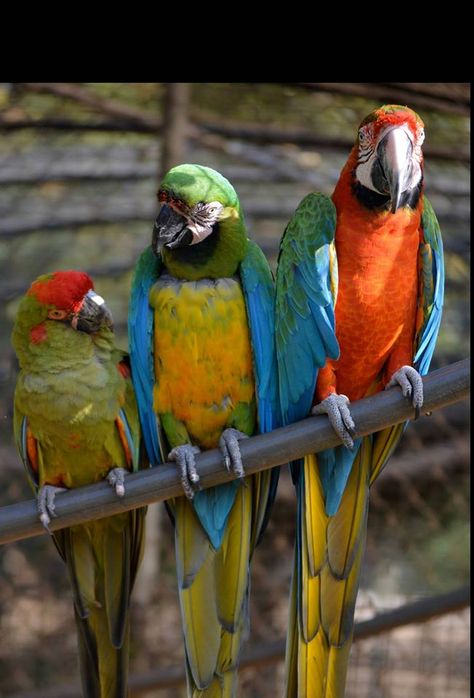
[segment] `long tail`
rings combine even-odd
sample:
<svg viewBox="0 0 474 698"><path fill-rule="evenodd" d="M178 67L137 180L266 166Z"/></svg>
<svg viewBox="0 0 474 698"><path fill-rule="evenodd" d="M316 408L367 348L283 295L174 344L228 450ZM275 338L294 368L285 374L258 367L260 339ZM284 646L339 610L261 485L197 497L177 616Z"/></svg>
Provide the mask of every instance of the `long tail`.
<svg viewBox="0 0 474 698"><path fill-rule="evenodd" d="M190 503L183 497L174 500L173 507L175 530L178 585L185 642L188 689L188 695L193 698L233 698L236 694L237 672L241 644L248 630L249 563L252 552L252 542L258 537L253 529L252 506L256 494L254 477L246 479L246 487L239 487L226 526L222 542L218 550L213 548Z"/></svg>
<svg viewBox="0 0 474 698"><path fill-rule="evenodd" d="M364 438L353 464L339 508L334 516L328 516L325 511L325 498L319 474L317 455L306 456L299 472L297 483L298 515L294 568L290 600L290 612L286 659L286 698L343 698L353 631L354 611L366 538L369 495L369 488L378 476L401 438L406 425L400 424Z"/></svg>
<svg viewBox="0 0 474 698"><path fill-rule="evenodd" d="M129 655L129 626L128 611L131 592L142 553L145 509L138 509L133 511L59 531L54 534L54 541L67 566L74 596L74 608L77 631L81 679L85 698L126 698L128 694L127 684Z"/></svg>
<svg viewBox="0 0 474 698"><path fill-rule="evenodd" d="M286 657L287 679L286 698L339 698L343 696L353 629L353 618L366 535L369 484L372 446L371 438L363 440L353 464L339 508L334 516L327 516L316 454L305 457L298 479L298 512L295 560L290 603L290 617Z"/></svg>
<svg viewBox="0 0 474 698"><path fill-rule="evenodd" d="M85 698L126 698L128 694L127 684L129 657L129 633L128 622L121 647L117 648L112 645L108 636L107 619L103 609L92 610L87 619L82 619L75 608L75 618L77 630L80 670L82 687Z"/></svg>

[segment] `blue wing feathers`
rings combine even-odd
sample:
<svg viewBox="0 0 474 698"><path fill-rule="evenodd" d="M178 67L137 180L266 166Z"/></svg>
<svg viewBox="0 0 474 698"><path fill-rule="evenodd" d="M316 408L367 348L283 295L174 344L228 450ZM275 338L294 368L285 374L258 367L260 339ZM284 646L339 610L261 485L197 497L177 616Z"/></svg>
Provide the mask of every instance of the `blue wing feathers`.
<svg viewBox="0 0 474 698"><path fill-rule="evenodd" d="M129 317L129 336L132 377L136 394L143 436L150 461L155 466L163 462L163 450L160 443L157 420L153 407L154 368L153 363L153 312L148 301L149 292L159 276L159 266L151 247L146 249L138 260L132 286Z"/></svg>
<svg viewBox="0 0 474 698"><path fill-rule="evenodd" d="M434 351L441 321L444 296L445 275L442 238L438 222L435 214L428 199L424 196L424 208L422 220L424 243L430 246L431 260L428 255L421 254L421 272L427 296L421 299L424 305L424 320L417 343L418 347L414 359L414 367L424 376L428 371ZM433 298L428 293L434 286Z"/></svg>
<svg viewBox="0 0 474 698"><path fill-rule="evenodd" d="M282 239L277 280L276 346L277 350L280 391L280 400L282 421L286 424L305 417L309 414L314 395L318 369L325 365L327 358L338 358L339 346L335 335L330 256L330 246L334 239L336 217L335 208L330 198L322 194L310 194L302 201L289 224Z"/></svg>
<svg viewBox="0 0 474 698"><path fill-rule="evenodd" d="M259 430L263 433L271 430L279 426L278 413L278 395L276 375L276 358L274 348L274 296L273 283L270 270L262 252L253 242L249 240L249 251L240 266L240 275L246 303L252 346L256 382L259 425Z"/></svg>
<svg viewBox="0 0 474 698"><path fill-rule="evenodd" d="M313 401L318 372L326 363L328 358L338 359L339 347L335 332L334 298L332 290L337 284L337 265L334 257L332 270L330 246L334 240L336 221L335 208L329 197L321 194L311 194L303 200L289 224L282 241L279 268L277 274L277 301L276 338L278 362L281 410L283 423L288 424L303 418L309 414ZM331 515L337 511L359 444L358 440L353 452L341 446L318 453L318 462L326 503L326 514ZM300 476L301 472L298 461L292 465L292 474L299 493L304 486Z"/></svg>
<svg viewBox="0 0 474 698"><path fill-rule="evenodd" d="M124 427L125 434L130 452L132 454L133 464L133 468L135 472L138 469L139 451L139 443L134 440L126 414L125 410L119 408L119 416L121 420Z"/></svg>
<svg viewBox="0 0 474 698"><path fill-rule="evenodd" d="M274 286L271 272L264 254L256 244L249 240L247 254L240 266L240 276L247 308L253 355L256 385L259 433L266 433L281 425L278 394L278 377L274 338L275 334L274 323ZM272 468L267 498L263 504L265 511L257 538L257 545L265 530L276 493L279 476L279 468Z"/></svg>

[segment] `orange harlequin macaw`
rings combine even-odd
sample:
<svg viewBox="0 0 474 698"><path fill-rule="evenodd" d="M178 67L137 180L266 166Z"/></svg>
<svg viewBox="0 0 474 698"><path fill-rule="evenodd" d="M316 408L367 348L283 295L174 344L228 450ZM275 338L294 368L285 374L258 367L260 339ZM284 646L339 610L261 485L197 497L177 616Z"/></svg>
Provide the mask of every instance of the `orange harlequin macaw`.
<svg viewBox="0 0 474 698"><path fill-rule="evenodd" d="M138 414L126 354L115 347L111 315L102 298L94 292L92 280L87 274L77 271L59 271L38 277L20 302L11 339L21 367L15 390L14 425L16 443L31 483L36 492L40 519L49 532L50 517L55 517L55 495L67 488L79 487L106 479L119 496L124 496L125 472L138 470L140 433ZM129 643L129 600L142 553L145 507L52 532L53 540L68 569L73 595L83 693L89 698L125 698L128 694L127 686Z"/></svg>
<svg viewBox="0 0 474 698"><path fill-rule="evenodd" d="M185 164L170 169L159 187L161 210L156 221L151 245L138 260L132 287L129 320L131 363L144 437L151 463L156 466L169 459L177 462L185 495L168 502L175 529L178 586L184 634L189 697L228 698L235 695L237 666L242 638L248 627L249 566L252 553L265 527L278 480L278 468L245 477L238 441L255 433L269 431L278 425L277 377L274 350L274 293L271 273L262 251L248 239L238 197L231 183L216 171L204 166ZM239 475L239 480L201 491L195 464L195 453L218 447L222 450L224 466Z"/></svg>
<svg viewBox="0 0 474 698"><path fill-rule="evenodd" d="M299 205L282 238L277 276L275 329L282 417L285 425L312 414L326 414L344 445L305 457L291 466L297 494L297 533L287 646L287 698L342 698L353 629L353 618L366 535L369 489L396 446L406 425L397 425L367 437L353 440L355 427L348 403L397 384L419 413L423 403L422 375L428 371L440 324L444 287L443 249L439 226L432 208L423 193L423 122L411 109L390 104L374 111L360 125L357 139L331 198L319 193L308 194Z"/></svg>

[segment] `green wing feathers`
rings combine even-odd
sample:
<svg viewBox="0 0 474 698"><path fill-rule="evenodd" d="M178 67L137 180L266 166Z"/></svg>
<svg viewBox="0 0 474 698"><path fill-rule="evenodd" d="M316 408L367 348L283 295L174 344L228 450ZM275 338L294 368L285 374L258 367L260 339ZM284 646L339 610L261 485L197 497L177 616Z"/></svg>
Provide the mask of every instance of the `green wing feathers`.
<svg viewBox="0 0 474 698"><path fill-rule="evenodd" d="M337 292L338 277L334 241L336 222L336 209L330 197L320 193L313 193L306 196L299 205L286 229L281 242L276 281L275 337L279 376L280 400L283 423L287 424L306 417L311 407L318 371L325 363L328 357L338 358L339 348L334 329L334 309Z"/></svg>

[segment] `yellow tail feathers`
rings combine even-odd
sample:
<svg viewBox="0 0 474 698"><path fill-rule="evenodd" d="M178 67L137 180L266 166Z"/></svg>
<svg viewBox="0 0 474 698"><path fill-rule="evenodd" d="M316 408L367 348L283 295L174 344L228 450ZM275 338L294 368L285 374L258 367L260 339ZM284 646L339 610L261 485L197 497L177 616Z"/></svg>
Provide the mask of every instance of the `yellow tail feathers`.
<svg viewBox="0 0 474 698"><path fill-rule="evenodd" d="M297 546L290 601L290 612L286 662L287 674L286 698L343 698L352 635L354 611L366 534L369 486L372 458L372 440L365 437L356 457L337 513L333 516L326 516L324 494L319 475L317 454L305 457L301 472L300 507L303 501L304 505L298 516Z"/></svg>

